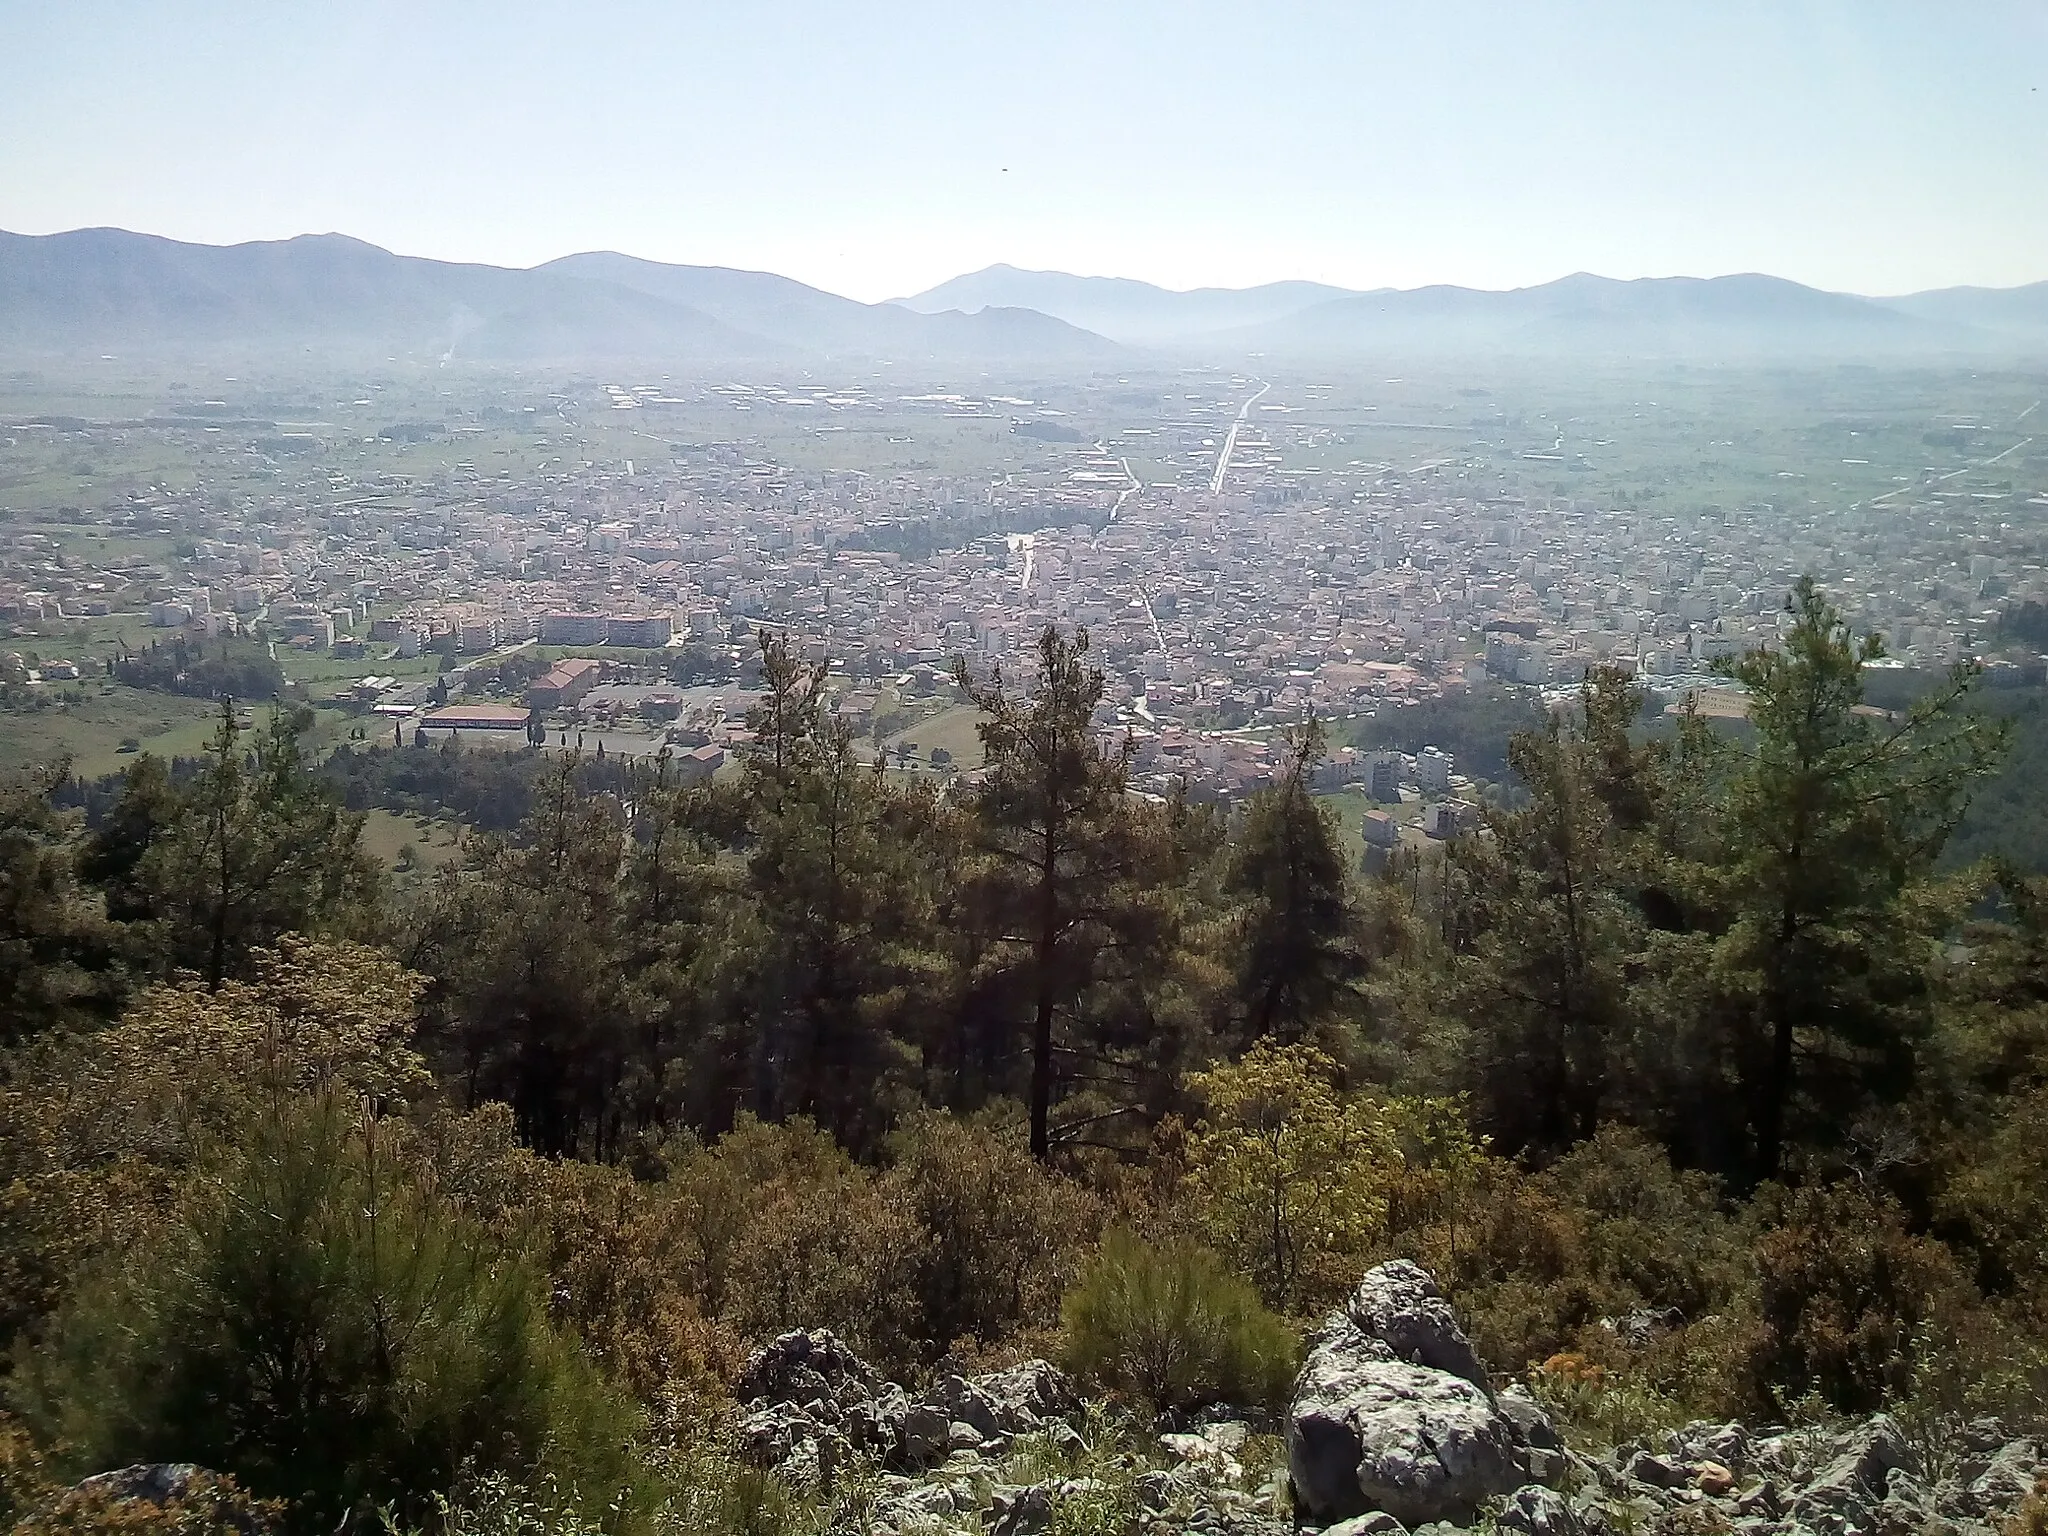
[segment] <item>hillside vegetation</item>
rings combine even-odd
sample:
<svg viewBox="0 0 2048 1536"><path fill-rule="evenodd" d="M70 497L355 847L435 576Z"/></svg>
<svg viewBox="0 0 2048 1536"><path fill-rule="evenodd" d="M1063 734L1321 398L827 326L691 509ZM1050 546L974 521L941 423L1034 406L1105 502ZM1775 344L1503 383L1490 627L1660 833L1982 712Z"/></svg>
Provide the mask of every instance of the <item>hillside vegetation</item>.
<svg viewBox="0 0 2048 1536"><path fill-rule="evenodd" d="M304 712L221 718L210 751L178 773L143 753L91 821L54 805L62 763L18 779L0 802L0 1328L8 1345L0 1513L25 1521L77 1478L134 1463L194 1463L219 1476L219 1503L295 1530L740 1531L858 1529L859 1467L769 1472L732 1428L749 1352L792 1329L829 1328L878 1372L943 1395L961 1374L1054 1356L1125 1425L1284 1396L1299 1336L1384 1259L1417 1259L1453 1301L1493 1382L1523 1381L1579 1444L1609 1445L1698 1418L1816 1425L1888 1408L1926 1466L1951 1463L1979 1419L2048 1431L2048 883L2001 866L1946 862L1947 842L2007 745L1966 673L1890 715L1862 708L1862 663L1877 653L1802 582L1783 647L1730 662L1752 705L1739 737L1690 718L1646 738L1633 684L1596 672L1573 707L1516 734L1505 765L1519 793L1483 830L1363 878L1311 787L1323 730L1302 725L1283 782L1234 808L1127 793L1128 756L1090 731L1103 686L1083 634L1046 633L1028 695L957 679L980 713L981 775L956 793L869 762L825 705L824 676L768 637L745 772L713 782L532 754L488 778L367 752L315 771ZM360 807L398 794L409 811L475 818L458 857L392 874L367 851ZM1085 1462L1058 1530L1137 1531L1108 1462Z"/></svg>

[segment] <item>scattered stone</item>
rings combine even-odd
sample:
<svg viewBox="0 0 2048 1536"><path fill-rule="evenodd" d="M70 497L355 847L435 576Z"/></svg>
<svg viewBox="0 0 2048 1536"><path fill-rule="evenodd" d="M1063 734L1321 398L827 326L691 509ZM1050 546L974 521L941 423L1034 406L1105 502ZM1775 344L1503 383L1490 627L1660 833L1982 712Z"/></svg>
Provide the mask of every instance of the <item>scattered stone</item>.
<svg viewBox="0 0 2048 1536"><path fill-rule="evenodd" d="M1408 1536L1406 1528L1392 1515L1384 1511L1373 1511L1325 1528L1320 1536Z"/></svg>
<svg viewBox="0 0 2048 1536"><path fill-rule="evenodd" d="M245 1536L265 1536L274 1528L263 1513L224 1495L222 1478L206 1469L187 1463L136 1464L88 1477L60 1497L60 1505L95 1507L108 1503L133 1500L162 1508L179 1505L209 1530L226 1528ZM59 1512L61 1529L85 1529L73 1524L78 1515Z"/></svg>
<svg viewBox="0 0 2048 1536"><path fill-rule="evenodd" d="M1585 1527L1572 1507L1555 1491L1539 1485L1527 1485L1512 1494L1495 1518L1496 1531L1522 1533L1522 1536L1585 1536Z"/></svg>
<svg viewBox="0 0 2048 1536"><path fill-rule="evenodd" d="M1726 1466L1710 1460L1698 1462L1693 1471L1694 1485L1703 1493L1711 1497L1726 1497L1734 1491L1737 1485L1735 1474Z"/></svg>
<svg viewBox="0 0 2048 1536"><path fill-rule="evenodd" d="M793 1403L802 1406L872 1398L882 1384L879 1375L832 1333L822 1329L785 1333L750 1357L740 1379L737 1395L742 1402Z"/></svg>
<svg viewBox="0 0 2048 1536"><path fill-rule="evenodd" d="M2045 1472L2042 1446L1993 1420L1975 1420L1952 1436L1941 1482L1927 1482L1912 1442L1883 1414L1840 1432L1699 1421L1596 1462L1565 1448L1542 1406L1520 1386L1494 1390L1428 1273L1404 1262L1369 1272L1345 1308L1316 1329L1284 1419L1222 1404L1163 1428L1158 1445L1177 1465L1132 1477L1139 1536L1464 1536L1477 1524L1516 1536L1993 1536ZM1101 1489L1074 1478L1019 1488L996 1481L1014 1440L1035 1434L1073 1465L1085 1452L1081 1401L1069 1379L1043 1360L972 1378L955 1366L915 1394L885 1380L828 1331L785 1333L747 1361L737 1433L752 1459L810 1487L830 1487L847 1466L885 1466L870 1528L876 1536L1044 1536L1061 1526L1063 1502ZM202 1474L189 1467L133 1467L90 1480L79 1490L164 1503ZM1243 1459L1254 1433L1285 1430L1289 1475L1246 1493ZM267 1536L260 1526L222 1514L241 1536ZM1280 1517L1290 1494L1294 1526Z"/></svg>

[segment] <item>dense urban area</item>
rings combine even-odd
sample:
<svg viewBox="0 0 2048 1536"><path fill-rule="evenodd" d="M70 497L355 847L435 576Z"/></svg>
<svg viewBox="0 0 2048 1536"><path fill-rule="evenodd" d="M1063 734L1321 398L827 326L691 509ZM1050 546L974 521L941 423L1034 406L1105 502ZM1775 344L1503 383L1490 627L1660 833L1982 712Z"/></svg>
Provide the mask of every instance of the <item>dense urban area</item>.
<svg viewBox="0 0 2048 1536"><path fill-rule="evenodd" d="M1590 667L1620 666L1665 701L1731 709L1710 664L1775 639L1792 578L1811 572L1854 625L1886 636L1888 666L1933 672L1974 658L1993 685L2041 682L2040 639L2009 633L2008 616L2042 600L2048 447L2036 451L2024 379L1930 374L1883 380L1768 380L1765 404L1792 419L1753 421L1728 381L1680 370L1575 383L1583 414L1529 407L1538 386L1270 381L1208 370L999 391L875 384L611 383L552 389L378 379L333 382L325 393L225 377L134 396L132 417L34 411L35 390L15 380L0 542L0 610L14 682L99 681L128 652L254 637L325 705L358 712L397 739L537 731L630 755L663 747L715 766L745 729L745 672L762 625L833 667L834 708L907 767L972 772L974 733L938 709L954 665L1019 674L1045 625L1086 626L1107 681L1099 726L1135 738L1140 783L1238 794L1273 780L1275 731L1313 710L1336 721L1491 687L1568 692ZM1325 787L1398 778L1435 800L1469 764L1341 750L1324 765ZM1704 487L1657 485L1637 464L1671 441L1705 462ZM525 649L554 664L514 687L502 660Z"/></svg>

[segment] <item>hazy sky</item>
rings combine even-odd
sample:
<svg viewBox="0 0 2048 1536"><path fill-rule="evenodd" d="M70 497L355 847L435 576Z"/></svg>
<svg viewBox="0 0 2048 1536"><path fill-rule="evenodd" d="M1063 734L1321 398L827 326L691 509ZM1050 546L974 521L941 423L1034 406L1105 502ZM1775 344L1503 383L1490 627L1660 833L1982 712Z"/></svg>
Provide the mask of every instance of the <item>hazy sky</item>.
<svg viewBox="0 0 2048 1536"><path fill-rule="evenodd" d="M897 295L996 261L1196 286L1305 276L1348 285L1526 285L1584 268L1617 277L1760 270L1863 293L2048 279L2048 2L1981 0L1672 0L1343 3L802 0L549 4L261 0L261 4L0 0L0 227L34 233L105 223L212 243L339 229L406 253L524 265L580 249L611 248L671 261L767 268L867 299Z"/></svg>

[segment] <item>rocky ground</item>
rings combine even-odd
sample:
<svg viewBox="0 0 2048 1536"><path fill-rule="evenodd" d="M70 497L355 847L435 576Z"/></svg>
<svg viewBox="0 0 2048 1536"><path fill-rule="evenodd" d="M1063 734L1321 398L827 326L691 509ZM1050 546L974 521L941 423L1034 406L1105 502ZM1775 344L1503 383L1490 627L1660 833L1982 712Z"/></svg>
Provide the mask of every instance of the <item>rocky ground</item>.
<svg viewBox="0 0 2048 1536"><path fill-rule="evenodd" d="M1834 1430L1697 1423L1592 1457L1568 1447L1541 1406L1520 1387L1495 1388L1428 1273L1399 1261L1369 1271L1349 1302L1316 1330L1283 1415L1218 1407L1166 1432L1082 1399L1064 1373L1040 1360L978 1377L945 1372L918 1394L885 1380L828 1331L790 1332L754 1355L739 1386L738 1436L747 1458L803 1487L832 1491L838 1529L866 1536L1280 1536L1420 1536L1479 1530L1535 1536L1998 1536L2047 1470L2043 1445L1983 1420L1948 1438L1939 1470L1927 1467L1913 1441L1886 1415ZM131 1467L72 1491L164 1503L197 1469Z"/></svg>
<svg viewBox="0 0 2048 1536"><path fill-rule="evenodd" d="M753 1358L742 1386L744 1440L754 1457L808 1483L860 1475L870 1479L860 1515L871 1532L910 1536L1032 1536L1124 1532L1257 1536L1300 1530L1328 1536L1390 1536L1486 1529L1536 1536L1635 1536L1639 1533L1752 1533L1756 1536L1990 1536L2034 1489L2043 1448L1988 1421L1968 1427L1942 1476L1933 1477L1899 1426L1883 1414L1839 1431L1699 1423L1594 1459L1568 1448L1539 1404L1519 1388L1495 1389L1431 1277L1409 1262L1372 1270L1347 1305L1314 1332L1288 1408L1278 1421L1217 1408L1176 1431L1134 1441L1132 1424L1087 1409L1066 1377L1042 1360L976 1378L947 1374L919 1395L882 1380L828 1332L789 1333Z"/></svg>

